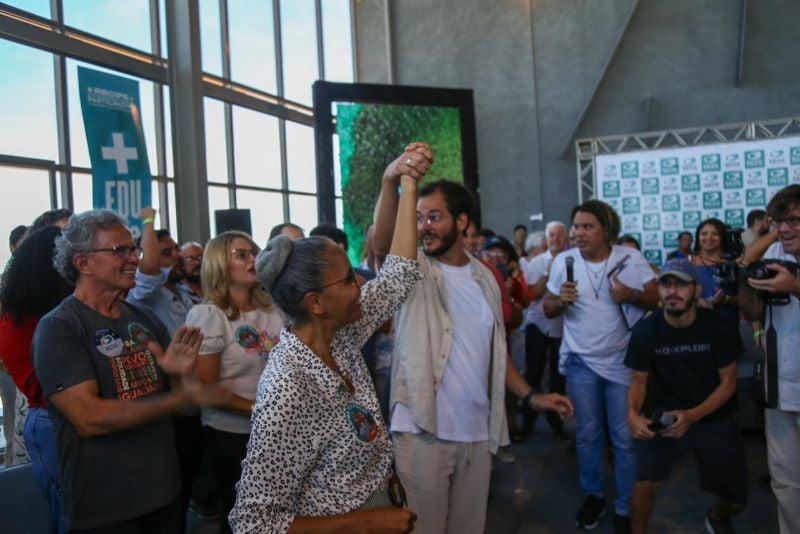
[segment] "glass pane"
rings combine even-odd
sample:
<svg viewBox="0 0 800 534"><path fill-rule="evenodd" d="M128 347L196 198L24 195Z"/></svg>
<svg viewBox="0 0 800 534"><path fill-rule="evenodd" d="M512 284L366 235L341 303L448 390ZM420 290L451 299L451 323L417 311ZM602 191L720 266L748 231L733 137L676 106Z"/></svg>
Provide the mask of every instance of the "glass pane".
<svg viewBox="0 0 800 534"><path fill-rule="evenodd" d="M338 197L342 196L341 183L341 171L340 154L339 135L333 135L333 156L334 178L334 194Z"/></svg>
<svg viewBox="0 0 800 534"><path fill-rule="evenodd" d="M291 122L286 121L286 138L288 185L289 190L316 193L316 170L313 128Z"/></svg>
<svg viewBox="0 0 800 534"><path fill-rule="evenodd" d="M325 79L329 81L353 83L352 45L351 36L350 0L322 0L323 41L324 49L324 57Z"/></svg>
<svg viewBox="0 0 800 534"><path fill-rule="evenodd" d="M77 213L93 209L92 200L92 180L91 175L73 173L72 178L73 206L73 211Z"/></svg>
<svg viewBox="0 0 800 534"><path fill-rule="evenodd" d="M177 236L176 239L179 239L178 233L177 216L175 185L171 180L167 185L167 189L169 212L169 223L168 227L175 236Z"/></svg>
<svg viewBox="0 0 800 534"><path fill-rule="evenodd" d="M9 257L8 238L12 229L19 225L29 225L43 212L51 209L51 204L49 184L49 176L47 171L15 168L11 167L0 166L0 214L0 236L3 240L0 250L0 269L4 268ZM25 201L20 201L20 190L25 192Z"/></svg>
<svg viewBox="0 0 800 534"><path fill-rule="evenodd" d="M63 0L63 4L65 24L81 30L130 47L148 52L152 51L150 40L149 0Z"/></svg>
<svg viewBox="0 0 800 534"><path fill-rule="evenodd" d="M44 18L50 18L50 0L5 0L5 3L10 5L18 9L24 10Z"/></svg>
<svg viewBox="0 0 800 534"><path fill-rule="evenodd" d="M284 219L282 207L282 195L278 193L256 191L239 189L236 193L237 204L237 208L242 209L250 209L253 234L253 239L261 248L265 247L271 229L276 225L282 223Z"/></svg>
<svg viewBox="0 0 800 534"><path fill-rule="evenodd" d="M283 57L282 62L284 73L284 96L288 99L311 106L311 86L318 78L317 50L316 45L315 12L313 0L280 0L281 16L282 46Z"/></svg>
<svg viewBox="0 0 800 534"><path fill-rule="evenodd" d="M228 209L230 208L228 188L210 186L208 189L210 225L210 234L212 237L217 235L215 220L215 210Z"/></svg>
<svg viewBox="0 0 800 534"><path fill-rule="evenodd" d="M209 182L227 183L228 179L224 119L224 104L220 101L208 98L204 98L204 111L206 156L207 174Z"/></svg>
<svg viewBox="0 0 800 534"><path fill-rule="evenodd" d="M57 161L58 157L54 97L53 55L4 40L0 40L0 76L3 80L0 86L0 153L39 158Z"/></svg>
<svg viewBox="0 0 800 534"><path fill-rule="evenodd" d="M199 6L200 10L199 12L201 32L201 45L202 67L203 71L217 75L222 76L221 21L220 22L219 0L200 0Z"/></svg>
<svg viewBox="0 0 800 534"><path fill-rule="evenodd" d="M159 14L160 24L160 37L161 57L168 58L167 28L166 17L166 7L165 0L160 0Z"/></svg>
<svg viewBox="0 0 800 534"><path fill-rule="evenodd" d="M336 223L337 227L342 228L344 227L343 216L343 202L341 198L336 198L335 201L336 219Z"/></svg>
<svg viewBox="0 0 800 534"><path fill-rule="evenodd" d="M318 224L317 203L317 197L306 195L289 195L290 221L302 228L306 234Z"/></svg>
<svg viewBox="0 0 800 534"><path fill-rule="evenodd" d="M161 219L160 214L161 201L160 194L160 182L153 180L151 188L151 193L152 197L151 206L156 211L157 215L156 214L155 228L158 229L165 228L166 225L164 223Z"/></svg>
<svg viewBox="0 0 800 534"><path fill-rule="evenodd" d="M267 0L237 0L228 2L228 13L230 44L231 78L235 81L273 94L277 94L273 12L271 2Z"/></svg>
<svg viewBox="0 0 800 534"><path fill-rule="evenodd" d="M167 86L163 86L164 97L163 101L164 105L165 144L166 172L167 176L174 177L172 133L171 116L171 102L169 90Z"/></svg>
<svg viewBox="0 0 800 534"><path fill-rule="evenodd" d="M242 108L235 107L233 111L234 153L236 184L275 188L281 188L281 175L278 126L278 119L261 113Z"/></svg>
<svg viewBox="0 0 800 534"><path fill-rule="evenodd" d="M141 112L142 125L149 163L152 174L157 172L156 146L153 92L153 82L148 81L80 62L67 59L67 76L69 119L69 128L71 139L72 165L82 167L91 167L86 138L78 88L77 66L81 66L138 81ZM171 138L167 137L166 145L171 146Z"/></svg>

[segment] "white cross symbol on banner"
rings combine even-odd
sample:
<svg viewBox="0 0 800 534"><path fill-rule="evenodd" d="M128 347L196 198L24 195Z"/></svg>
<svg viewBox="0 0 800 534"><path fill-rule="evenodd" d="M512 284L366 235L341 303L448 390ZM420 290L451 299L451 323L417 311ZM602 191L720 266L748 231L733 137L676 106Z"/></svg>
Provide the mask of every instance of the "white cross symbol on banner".
<svg viewBox="0 0 800 534"><path fill-rule="evenodd" d="M112 135L112 146L108 147L107 146L101 147L102 155L102 159L115 160L118 174L128 174L128 160L138 160L138 154L135 147L126 147L124 143L124 138L122 132L114 132Z"/></svg>

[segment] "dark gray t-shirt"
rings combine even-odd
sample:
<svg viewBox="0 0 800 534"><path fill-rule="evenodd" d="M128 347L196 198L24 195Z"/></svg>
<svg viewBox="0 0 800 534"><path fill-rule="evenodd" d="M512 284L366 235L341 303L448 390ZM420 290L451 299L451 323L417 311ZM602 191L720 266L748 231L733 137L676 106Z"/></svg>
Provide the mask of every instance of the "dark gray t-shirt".
<svg viewBox="0 0 800 534"><path fill-rule="evenodd" d="M58 449L63 505L70 529L94 528L137 517L167 505L179 494L180 482L171 418L164 417L134 428L97 437L80 437L75 427L47 401L53 423ZM46 397L89 380L96 380L99 398L135 402L150 396L162 394L168 390L167 377L157 365L155 357L147 346L148 341L156 341L166 348L170 340L165 328L158 320L123 301L121 317L113 318L102 315L71 296L40 320L31 346L33 362Z"/></svg>

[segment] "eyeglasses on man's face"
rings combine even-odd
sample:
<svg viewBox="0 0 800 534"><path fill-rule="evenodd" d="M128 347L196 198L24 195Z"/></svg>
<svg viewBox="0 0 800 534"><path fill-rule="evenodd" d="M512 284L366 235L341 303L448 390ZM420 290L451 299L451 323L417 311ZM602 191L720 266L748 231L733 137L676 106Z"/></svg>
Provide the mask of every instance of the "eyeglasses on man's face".
<svg viewBox="0 0 800 534"><path fill-rule="evenodd" d="M416 217L417 224L421 225L426 223L430 225L439 223L446 218L446 215L438 212L430 213L426 216L422 214L418 213Z"/></svg>
<svg viewBox="0 0 800 534"><path fill-rule="evenodd" d="M795 229L800 228L800 217L794 216L787 216L789 217L774 218L771 224L772 228L779 229L784 223L788 224L790 228Z"/></svg>
<svg viewBox="0 0 800 534"><path fill-rule="evenodd" d="M121 246L93 249L89 250L88 253L95 253L108 252L122 259L128 258L132 253L137 259L141 259L142 255L142 248L134 246L122 245Z"/></svg>
<svg viewBox="0 0 800 534"><path fill-rule="evenodd" d="M184 263L201 263L202 261L203 256L202 254L200 255L191 255L183 256Z"/></svg>

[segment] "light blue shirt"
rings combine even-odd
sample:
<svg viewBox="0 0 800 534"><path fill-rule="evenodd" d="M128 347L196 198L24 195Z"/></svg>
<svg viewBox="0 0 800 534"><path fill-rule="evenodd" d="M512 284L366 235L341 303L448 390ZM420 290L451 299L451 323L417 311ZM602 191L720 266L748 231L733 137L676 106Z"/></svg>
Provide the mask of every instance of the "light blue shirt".
<svg viewBox="0 0 800 534"><path fill-rule="evenodd" d="M150 311L166 326L170 336L173 336L178 327L185 324L188 311L195 304L184 286L177 284L177 294L164 287L171 268L161 268L161 274L154 275L143 274L138 268L135 275L136 285L127 295L126 301Z"/></svg>

